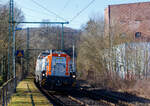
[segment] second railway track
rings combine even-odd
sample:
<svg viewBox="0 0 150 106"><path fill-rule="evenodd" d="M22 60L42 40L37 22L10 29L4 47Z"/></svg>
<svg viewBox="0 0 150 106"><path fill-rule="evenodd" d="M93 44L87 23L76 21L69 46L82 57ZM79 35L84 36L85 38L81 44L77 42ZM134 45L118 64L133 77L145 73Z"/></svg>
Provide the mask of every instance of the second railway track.
<svg viewBox="0 0 150 106"><path fill-rule="evenodd" d="M47 97L50 101L51 102L56 105L59 106L89 106L89 105L85 103L80 100L73 97L72 96L65 93L59 92L55 92L54 90L54 92L43 89L45 88L39 87L37 84L37 86L41 92L42 93Z"/></svg>
<svg viewBox="0 0 150 106"><path fill-rule="evenodd" d="M75 89L67 91L60 92L56 91L50 91L45 89L38 86L37 86L42 93L54 104L58 106L112 106L116 105L120 106L120 105L124 106L128 106L129 104L132 105L128 102L126 101L130 98L124 98L126 97L115 95L110 94L112 93L106 93L104 92L100 94L98 94L94 92L89 91L85 89Z"/></svg>

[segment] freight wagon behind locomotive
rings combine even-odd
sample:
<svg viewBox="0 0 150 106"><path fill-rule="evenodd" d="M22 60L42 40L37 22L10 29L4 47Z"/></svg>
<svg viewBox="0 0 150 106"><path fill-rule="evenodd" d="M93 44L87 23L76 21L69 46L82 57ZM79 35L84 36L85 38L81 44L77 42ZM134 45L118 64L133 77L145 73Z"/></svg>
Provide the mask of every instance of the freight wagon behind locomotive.
<svg viewBox="0 0 150 106"><path fill-rule="evenodd" d="M63 88L70 87L74 85L75 85L76 77L76 72L73 70L72 65L73 65L71 60L70 56L63 52L59 51L55 51L49 50L51 51L45 51L40 54L37 59L36 65L35 76L35 80L39 85L49 89L58 89Z"/></svg>

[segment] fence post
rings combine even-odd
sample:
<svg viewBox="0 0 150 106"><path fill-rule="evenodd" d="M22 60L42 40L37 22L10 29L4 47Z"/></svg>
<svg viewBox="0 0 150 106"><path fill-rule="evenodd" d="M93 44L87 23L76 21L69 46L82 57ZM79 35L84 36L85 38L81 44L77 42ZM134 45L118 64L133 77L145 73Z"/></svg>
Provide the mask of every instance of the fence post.
<svg viewBox="0 0 150 106"><path fill-rule="evenodd" d="M0 60L0 75L2 75L2 71L1 62L1 58Z"/></svg>
<svg viewBox="0 0 150 106"><path fill-rule="evenodd" d="M4 61L2 57L2 80L4 77Z"/></svg>
<svg viewBox="0 0 150 106"><path fill-rule="evenodd" d="M5 102L6 106L7 106L7 89L8 85L7 83L5 90Z"/></svg>
<svg viewBox="0 0 150 106"><path fill-rule="evenodd" d="M4 87L2 89L3 94L2 95L3 100L1 101L3 101L2 106L5 106L5 98Z"/></svg>

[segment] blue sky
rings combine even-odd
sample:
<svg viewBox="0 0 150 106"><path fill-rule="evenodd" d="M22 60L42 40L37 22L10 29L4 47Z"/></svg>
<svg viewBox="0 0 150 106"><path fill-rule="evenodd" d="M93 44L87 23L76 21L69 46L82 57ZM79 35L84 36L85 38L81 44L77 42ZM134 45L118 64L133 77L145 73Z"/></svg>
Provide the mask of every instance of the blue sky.
<svg viewBox="0 0 150 106"><path fill-rule="evenodd" d="M69 21L82 9L93 0L33 0L35 1L44 7L48 10L49 10L55 13L61 17L62 17L68 21ZM104 12L104 10L108 5L115 4L133 3L136 2L145 2L150 1L150 0L94 0L96 1L92 4L84 11L69 24L68 25L64 25L66 26L78 29L88 21L90 17L93 17L94 15L103 16ZM25 20L28 21L41 21L44 19L51 21L65 21L50 13L45 10L37 5L31 0L14 0L16 5L22 10L25 16ZM4 3L8 1L9 0L0 0L0 3ZM31 25L29 26L33 27L36 25Z"/></svg>

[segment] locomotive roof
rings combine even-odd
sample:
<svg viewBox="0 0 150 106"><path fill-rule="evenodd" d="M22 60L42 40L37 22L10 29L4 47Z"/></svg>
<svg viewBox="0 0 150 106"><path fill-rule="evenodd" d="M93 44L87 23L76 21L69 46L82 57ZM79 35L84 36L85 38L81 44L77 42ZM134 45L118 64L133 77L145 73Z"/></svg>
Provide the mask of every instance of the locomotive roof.
<svg viewBox="0 0 150 106"><path fill-rule="evenodd" d="M39 54L38 59L43 59L43 57L45 57L49 55L50 54L67 54L65 52L54 50L47 50L43 51Z"/></svg>

